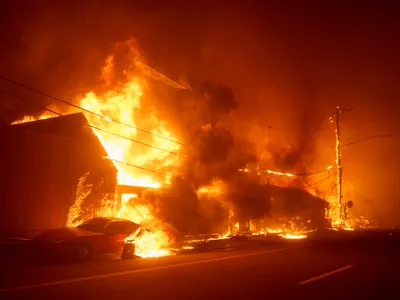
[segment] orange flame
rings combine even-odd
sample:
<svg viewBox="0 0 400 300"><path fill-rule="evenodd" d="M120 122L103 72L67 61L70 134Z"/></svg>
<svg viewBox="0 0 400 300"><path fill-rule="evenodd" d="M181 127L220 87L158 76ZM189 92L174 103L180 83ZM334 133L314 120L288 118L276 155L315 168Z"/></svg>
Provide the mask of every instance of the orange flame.
<svg viewBox="0 0 400 300"><path fill-rule="evenodd" d="M172 139L172 134L164 128L165 123L157 119L154 114L147 115L147 125L146 131L151 132L145 137L155 148L143 146L131 140L137 140L138 132L135 121L135 111L141 108L141 99L143 94L142 87L146 82L138 77L134 77L119 90L111 90L99 96L93 92L87 93L85 97L81 101L81 106L86 109L100 115L106 116L104 119L92 114L85 114L91 125L101 128L108 132L93 129L99 138L111 159L125 162L129 164L143 167L147 167L155 170L170 167L179 163L179 157L169 153L171 152L178 152L180 148L179 144L174 143L161 137ZM135 169L131 166L123 164L115 163L115 165L118 170L118 183L125 185L140 186L156 188L161 186L162 183L166 183L165 179L161 182L157 180L151 175L143 175L143 171ZM119 135L113 135L107 132L116 133ZM126 124L130 126L121 125L120 123ZM116 120L119 122L114 122L110 120ZM166 151L158 150L165 149ZM125 139L120 136L126 137Z"/></svg>
<svg viewBox="0 0 400 300"><path fill-rule="evenodd" d="M291 234L287 233L285 234L280 234L281 237L288 239L303 239L307 238L307 235L301 234Z"/></svg>
<svg viewBox="0 0 400 300"><path fill-rule="evenodd" d="M20 119L17 120L11 123L11 125L24 123L29 122L46 119L50 118L55 117L55 115L49 112L46 112L41 115L37 117L29 116L25 116Z"/></svg>
<svg viewBox="0 0 400 300"><path fill-rule="evenodd" d="M101 130L93 129L118 171L118 184L156 188L169 183L171 171L180 164L179 156L170 153L177 153L180 149L179 143L170 142L175 138L166 128L167 123L156 118L155 109L143 103L142 98L145 91L151 97L146 80L137 74L129 73L136 68L127 68L124 74L129 78L123 85L110 87L114 74L114 58L111 54L107 59L101 74L102 81L110 88L100 94L90 91L79 101L79 105L87 111L78 110L72 107L69 113L83 112L91 126L103 129ZM166 255L166 251L161 251L171 240L163 230L162 224L155 216L150 206L136 204L129 201L133 195L125 195L121 208L116 214L112 209L102 209L96 212L96 216L114 215L153 228L157 228L155 232L142 235L137 242L139 255L145 257ZM36 118L28 116L13 123L15 124L54 117L47 112ZM76 219L79 213L80 205L75 205L74 209L70 211L69 219L74 219L69 225L85 221ZM156 176L156 173L146 173L141 167L168 175L164 177ZM154 147L149 147L134 141L138 141ZM137 53L132 47L132 52ZM116 161L125 162L123 164Z"/></svg>

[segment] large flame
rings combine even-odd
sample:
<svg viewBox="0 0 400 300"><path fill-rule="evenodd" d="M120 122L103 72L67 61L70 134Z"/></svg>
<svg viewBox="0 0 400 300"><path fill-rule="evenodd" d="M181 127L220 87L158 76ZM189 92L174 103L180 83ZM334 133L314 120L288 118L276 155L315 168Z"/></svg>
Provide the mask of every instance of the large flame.
<svg viewBox="0 0 400 300"><path fill-rule="evenodd" d="M156 257L170 255L170 253L167 248L173 243L173 239L166 232L163 227L165 226L155 215L152 205L146 204L139 204L134 202L139 197L136 195L125 195L122 199L121 208L118 213L117 217L130 220L143 226L150 228L151 229L138 236L134 233L125 240L135 239L135 255L146 258L147 257Z"/></svg>
<svg viewBox="0 0 400 300"><path fill-rule="evenodd" d="M137 73L129 74L130 70L136 70L130 67L124 74L128 78L124 84L111 85L114 74L114 56L108 56L101 74L101 78L106 85L101 94L90 90L79 102L82 111L72 107L67 113L83 113L116 167L118 171L118 185L124 185L156 188L169 183L171 171L179 165L179 155L175 155L180 149L179 144L171 141L175 138L167 129L166 122L158 119L155 113L155 108L149 107L142 103L142 97L145 92L151 96L144 76ZM109 207L113 202L108 199L106 207L100 209L93 215L100 216L114 216L130 220L153 229L152 231L140 236L137 241L137 255L144 257L162 256L168 253L162 249L167 246L171 239L163 229L163 224L155 216L150 205L140 204L130 201L135 196L131 195L124 195L119 212L115 212L114 207ZM74 226L86 220L79 218L84 195L77 195L75 204L71 207L67 225ZM26 116L12 124L16 124L55 117L56 115L47 112L38 117ZM157 171L153 173L145 170ZM160 177L160 173L167 175ZM145 107L145 112L140 110Z"/></svg>
<svg viewBox="0 0 400 300"><path fill-rule="evenodd" d="M160 171L179 163L179 156L171 154L179 151L179 144L171 142L173 135L165 129L165 122L157 119L154 113L148 114L145 120L137 124L136 120L141 120L137 113L143 105L142 100L143 92L147 86L145 79L137 76L132 76L129 81L121 87L111 89L100 95L90 91L79 103L85 109L96 114L85 114L91 125L102 130L93 129L118 170L118 184L122 185L139 186L157 188L163 184L167 184L168 178L155 179L154 174L144 174L142 169L137 169L132 166L144 167L156 171ZM163 250L171 241L169 236L163 229L163 224L155 216L150 205L140 204L130 201L138 196L132 195L123 195L121 207L115 216L152 228L152 232L147 232L136 239L136 255L143 257L163 256L168 254L167 250ZM101 76L106 79L112 74L113 59L109 56ZM141 142L145 136L146 144L151 144L153 148L135 142L138 138L139 132L138 128L142 128ZM103 119L97 115L105 116Z"/></svg>
<svg viewBox="0 0 400 300"><path fill-rule="evenodd" d="M153 174L144 174L143 170L137 169L129 165L144 167L157 171L179 164L179 156L172 154L180 150L179 144L169 141L173 138L172 134L165 129L165 122L158 120L154 114L146 116L146 131L143 135L146 135L147 144L151 144L154 147L148 147L131 140L138 140L138 131L137 127L142 128L134 122L140 117L134 115L136 111L141 108L141 100L143 93L143 88L146 84L145 80L134 75L131 80L121 87L115 90L110 90L101 95L97 95L93 92L89 92L80 102L82 107L97 114L86 114L90 124L103 130L93 129L96 133L110 157L114 161L121 161L128 164L114 163L118 170L118 183L125 185L151 187L155 188L160 187L162 183L165 183L167 178L163 178L161 182L155 179ZM108 63L103 71L103 77L110 68L108 60ZM105 116L105 118L98 117L97 115ZM113 123L112 119L118 121Z"/></svg>

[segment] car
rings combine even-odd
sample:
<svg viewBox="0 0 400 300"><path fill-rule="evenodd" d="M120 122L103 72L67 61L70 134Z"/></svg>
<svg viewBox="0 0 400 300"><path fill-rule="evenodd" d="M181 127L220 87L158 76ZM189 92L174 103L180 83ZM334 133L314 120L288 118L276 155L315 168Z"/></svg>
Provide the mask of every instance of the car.
<svg viewBox="0 0 400 300"><path fill-rule="evenodd" d="M33 239L33 244L37 254L43 258L66 258L81 262L85 262L98 255L109 254L122 253L125 239L136 232L140 231L141 226L129 220L114 218L97 217L84 222L78 226L47 230L37 235Z"/></svg>

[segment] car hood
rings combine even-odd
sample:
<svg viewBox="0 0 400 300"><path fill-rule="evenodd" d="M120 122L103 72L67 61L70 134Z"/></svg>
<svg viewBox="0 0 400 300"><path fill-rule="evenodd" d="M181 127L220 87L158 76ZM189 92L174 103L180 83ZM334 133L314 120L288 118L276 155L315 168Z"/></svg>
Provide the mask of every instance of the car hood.
<svg viewBox="0 0 400 300"><path fill-rule="evenodd" d="M67 228L62 228L49 230L42 232L34 237L34 241L47 242L59 242L76 239L76 238L90 236L98 235L102 235L101 233L97 233L82 229L74 227L65 227Z"/></svg>

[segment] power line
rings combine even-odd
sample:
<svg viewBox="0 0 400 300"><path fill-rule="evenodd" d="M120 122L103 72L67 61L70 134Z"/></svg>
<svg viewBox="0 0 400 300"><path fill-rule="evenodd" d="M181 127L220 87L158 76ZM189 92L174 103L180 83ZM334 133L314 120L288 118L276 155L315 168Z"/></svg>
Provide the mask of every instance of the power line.
<svg viewBox="0 0 400 300"><path fill-rule="evenodd" d="M332 166L331 165L326 168L322 169L320 169L317 171L310 173L298 173L294 174L290 173L285 173L274 171L268 170L270 169L262 168L258 168L265 171L267 172L265 173L280 175L287 175L291 177L298 176L310 176L320 174L328 171L334 167Z"/></svg>
<svg viewBox="0 0 400 300"><path fill-rule="evenodd" d="M296 176L310 176L320 174L328 171L332 169L334 167L331 165L324 169L321 169L317 171L310 173L303 173L293 174Z"/></svg>
<svg viewBox="0 0 400 300"><path fill-rule="evenodd" d="M179 156L179 153L171 151L161 148L145 143L132 139L122 135L117 134L90 124L84 124L87 126L92 128L106 133L117 137L131 141L136 143L162 151ZM15 98L22 101L30 103L30 104L50 112L59 116L63 116L64 115L55 111L42 106L35 103L31 103L31 102L21 97L17 96L5 91L0 89L0 92L7 95Z"/></svg>
<svg viewBox="0 0 400 300"><path fill-rule="evenodd" d="M131 141L136 143L162 151L179 156L179 153L171 151L161 148L142 142L132 139L122 135L117 134L101 128L88 124L86 125L94 129L104 132L108 134L113 135L117 137Z"/></svg>
<svg viewBox="0 0 400 300"><path fill-rule="evenodd" d="M350 143L344 144L340 146L342 148L352 145L365 141L371 139L383 137L390 137L393 135L391 134L379 134L381 135L376 135L372 136L356 141Z"/></svg>
<svg viewBox="0 0 400 300"><path fill-rule="evenodd" d="M332 189L331 188L330 192L325 199L325 200L329 199L329 198L331 195L333 191L336 186L336 184L333 184Z"/></svg>
<svg viewBox="0 0 400 300"><path fill-rule="evenodd" d="M260 126L268 128L268 130L282 131L285 132L293 132L293 130L280 128L274 127L270 125L265 125L260 123L259 122Z"/></svg>
<svg viewBox="0 0 400 300"><path fill-rule="evenodd" d="M149 169L135 165L121 161L114 159L110 158L106 158L109 160L132 167L143 170L150 172L156 173L160 174L164 176L169 176L168 174L161 172L155 170Z"/></svg>
<svg viewBox="0 0 400 300"><path fill-rule="evenodd" d="M321 180L318 181L308 185L305 187L310 187L314 185L318 184L326 180L331 177L331 176L336 174L338 172L336 172L329 174L329 175Z"/></svg>
<svg viewBox="0 0 400 300"><path fill-rule="evenodd" d="M91 111L80 106L61 99L36 89L8 78L2 75L0 75L0 79L4 79L3 80L24 88L31 91L60 102L78 109L106 120L109 121L134 129L138 130L157 137L180 145L189 147L189 145L167 138L162 136L143 129L137 127L132 125L127 124L115 119L107 117L101 114Z"/></svg>
<svg viewBox="0 0 400 300"><path fill-rule="evenodd" d="M169 176L168 174L164 173L154 170L135 165L129 163L114 159L110 158L106 158L108 159L115 162L146 171L160 174L165 176ZM89 124L84 124L87 126L95 129L104 131L110 134L118 136L122 138L128 139L130 140L129 138L118 135L111 132L106 131L99 128L95 128L95 127ZM1 93L5 94L20 100L23 101L28 102L27 100L2 90L0 90ZM37 106L43 109L59 116L63 116L62 114L47 108L43 107L39 105L35 104ZM156 148L164 151L168 151L167 150L159 148ZM179 155L179 154L172 152L171 153ZM147 146L154 147L149 145L145 144ZM132 140L133 141L135 141L136 140Z"/></svg>

